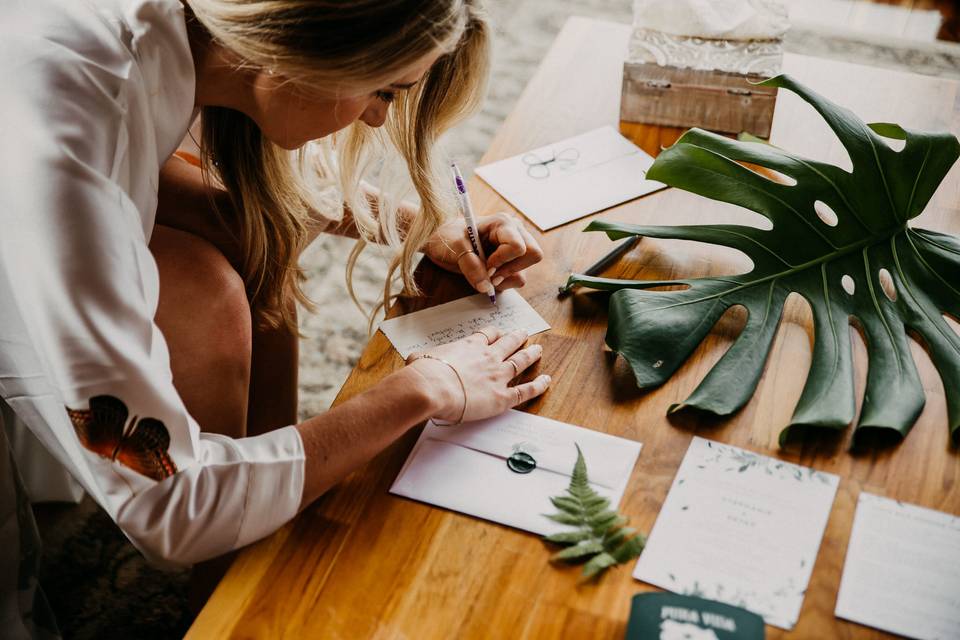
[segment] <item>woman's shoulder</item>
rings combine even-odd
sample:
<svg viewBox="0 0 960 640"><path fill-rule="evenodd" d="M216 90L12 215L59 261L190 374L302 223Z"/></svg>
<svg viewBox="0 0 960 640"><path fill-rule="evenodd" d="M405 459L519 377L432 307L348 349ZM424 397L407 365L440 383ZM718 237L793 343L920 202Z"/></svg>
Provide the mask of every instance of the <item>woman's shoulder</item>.
<svg viewBox="0 0 960 640"><path fill-rule="evenodd" d="M146 135L145 129L154 129L156 143L174 148L188 125L192 107L194 82L192 61L181 4L173 0L0 0L4 18L0 23L0 83L5 97L0 103L0 122L15 124L14 139L19 134L39 143L43 138L56 147L110 146L111 137L106 130L115 131L119 122L132 122L130 136ZM114 157L105 149L109 161Z"/></svg>
<svg viewBox="0 0 960 640"><path fill-rule="evenodd" d="M0 50L4 63L0 70L10 77L24 77L24 64L45 66L54 64L72 66L85 65L92 69L100 68L121 78L129 78L129 65L138 63L144 55L156 54L160 48L181 65L190 58L182 7L178 0L32 0L25 2L14 0L0 0L4 18L0 23Z"/></svg>

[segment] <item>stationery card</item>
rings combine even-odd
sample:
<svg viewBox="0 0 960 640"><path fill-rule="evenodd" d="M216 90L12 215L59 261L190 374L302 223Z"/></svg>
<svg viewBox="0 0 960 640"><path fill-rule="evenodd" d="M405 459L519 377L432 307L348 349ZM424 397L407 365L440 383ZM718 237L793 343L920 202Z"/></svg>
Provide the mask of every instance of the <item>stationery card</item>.
<svg viewBox="0 0 960 640"><path fill-rule="evenodd" d="M571 138L477 168L475 173L542 230L547 230L663 188L665 184L645 179L646 172L655 160L620 134L610 125Z"/></svg>
<svg viewBox="0 0 960 640"><path fill-rule="evenodd" d="M395 494L542 535L571 529L544 516L556 511L549 498L563 494L570 482L579 446L584 457L591 486L617 509L642 445L636 442L511 409L498 417L451 427L443 427L428 422L390 490Z"/></svg>
<svg viewBox="0 0 960 640"><path fill-rule="evenodd" d="M862 492L859 498L834 615L848 620L919 640L946 640L960 637L960 517Z"/></svg>
<svg viewBox="0 0 960 640"><path fill-rule="evenodd" d="M726 604L691 596L652 592L638 594L633 597L625 640L763 640L765 636L764 620L759 616L746 610Z"/></svg>
<svg viewBox="0 0 960 640"><path fill-rule="evenodd" d="M796 623L838 484L839 477L694 436L633 574L635 578L677 593L699 596L742 607L761 615L767 623L789 630Z"/></svg>
<svg viewBox="0 0 960 640"><path fill-rule="evenodd" d="M465 337L488 325L494 325L507 332L520 329L525 330L531 335L547 330L551 327L514 288L497 294L497 304L493 306L486 294L478 294L384 321L379 327L404 359L414 352L452 342Z"/></svg>

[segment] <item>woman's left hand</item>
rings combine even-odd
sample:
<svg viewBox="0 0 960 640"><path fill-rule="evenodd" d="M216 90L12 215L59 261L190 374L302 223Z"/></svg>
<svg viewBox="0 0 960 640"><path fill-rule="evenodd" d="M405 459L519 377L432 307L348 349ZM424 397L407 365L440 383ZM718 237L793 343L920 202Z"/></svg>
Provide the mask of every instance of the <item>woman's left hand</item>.
<svg viewBox="0 0 960 640"><path fill-rule="evenodd" d="M461 273L476 290L483 293L489 293L491 286L499 291L523 286L526 280L522 271L543 259L543 252L536 240L518 219L505 213L499 213L494 215L477 217L478 230L487 256L486 264L473 252L462 217L452 220L439 227L424 248L425 254L438 266L454 273Z"/></svg>

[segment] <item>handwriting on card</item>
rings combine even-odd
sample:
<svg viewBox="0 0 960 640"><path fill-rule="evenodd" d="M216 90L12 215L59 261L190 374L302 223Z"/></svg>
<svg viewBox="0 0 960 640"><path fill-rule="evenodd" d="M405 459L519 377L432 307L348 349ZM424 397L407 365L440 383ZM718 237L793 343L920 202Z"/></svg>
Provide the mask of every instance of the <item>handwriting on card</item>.
<svg viewBox="0 0 960 640"><path fill-rule="evenodd" d="M505 331L523 329L531 335L549 329L549 324L514 290L507 290L498 296L497 305L493 306L484 294L479 294L382 322L380 328L398 351L405 359L412 353L452 342L464 338L489 325L494 325Z"/></svg>
<svg viewBox="0 0 960 640"><path fill-rule="evenodd" d="M431 332L418 343L411 345L411 350L415 351L452 342L466 337L489 325L494 325L506 330L512 330L523 326L523 319L519 317L518 310L514 308L506 308L496 307L496 309L486 313L456 321L454 325L441 328Z"/></svg>

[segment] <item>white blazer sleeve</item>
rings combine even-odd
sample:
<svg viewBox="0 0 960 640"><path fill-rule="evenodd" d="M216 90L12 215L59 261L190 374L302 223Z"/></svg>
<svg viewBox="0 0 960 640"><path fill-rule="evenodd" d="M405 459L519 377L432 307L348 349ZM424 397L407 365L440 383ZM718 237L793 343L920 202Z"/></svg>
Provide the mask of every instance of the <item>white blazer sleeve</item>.
<svg viewBox="0 0 960 640"><path fill-rule="evenodd" d="M158 275L144 232L143 215L124 187L127 174L137 169L137 149L130 149L125 110L133 103L125 93L135 70L121 60L80 60L55 42L8 42L0 80L7 89L0 110L0 318L5 323L0 340L0 393L117 522L134 544L153 561L183 565L214 557L268 535L296 514L303 490L304 450L297 430L292 426L254 438L234 439L202 433L173 386L165 340L153 321L157 301Z"/></svg>

